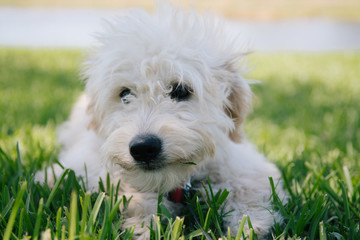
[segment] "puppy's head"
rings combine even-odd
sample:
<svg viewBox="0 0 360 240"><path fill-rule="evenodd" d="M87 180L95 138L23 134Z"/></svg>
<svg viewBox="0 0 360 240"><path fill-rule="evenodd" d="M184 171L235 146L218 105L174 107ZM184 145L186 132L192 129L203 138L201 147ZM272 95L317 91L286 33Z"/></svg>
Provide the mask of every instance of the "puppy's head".
<svg viewBox="0 0 360 240"><path fill-rule="evenodd" d="M141 191L160 191L165 192L182 185L195 170L205 161L214 157L215 153L229 141L240 142L243 136L242 126L251 104L251 90L241 75L240 63L244 54L239 46L238 38L228 31L222 22L211 17L200 16L195 13L177 9L170 6L160 6L155 14L151 15L141 10L132 10L107 27L106 32L99 36L101 44L87 63L85 74L87 80L86 91L90 101L88 111L92 119L90 127L106 140L102 148L104 160L111 165L112 171L119 172L126 181Z"/></svg>

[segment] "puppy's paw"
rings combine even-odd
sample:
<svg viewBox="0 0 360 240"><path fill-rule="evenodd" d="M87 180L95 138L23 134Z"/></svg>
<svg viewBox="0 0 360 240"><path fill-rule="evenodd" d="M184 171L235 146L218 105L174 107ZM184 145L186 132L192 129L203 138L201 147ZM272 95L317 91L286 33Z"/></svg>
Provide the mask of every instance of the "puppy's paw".
<svg viewBox="0 0 360 240"><path fill-rule="evenodd" d="M134 227L134 229L133 238L137 240L146 240L150 239L150 232L149 225L150 227L150 222L152 218L151 216L148 216L143 218L139 217L135 217L127 218L125 221L123 226L125 229L128 228Z"/></svg>
<svg viewBox="0 0 360 240"><path fill-rule="evenodd" d="M40 183L41 185L45 185L46 183L51 189L54 185L56 180L65 170L58 165L54 165L54 166L48 168L41 171L36 172L34 179L34 181Z"/></svg>

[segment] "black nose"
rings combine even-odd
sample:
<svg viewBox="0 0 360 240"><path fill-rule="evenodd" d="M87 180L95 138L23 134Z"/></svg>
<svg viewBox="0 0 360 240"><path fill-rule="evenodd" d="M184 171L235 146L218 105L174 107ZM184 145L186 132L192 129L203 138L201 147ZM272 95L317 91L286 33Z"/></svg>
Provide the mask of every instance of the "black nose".
<svg viewBox="0 0 360 240"><path fill-rule="evenodd" d="M146 134L148 135L141 135L137 136L131 141L129 145L131 157L132 156L136 161L140 162L147 163L154 159L160 154L162 147L162 143L160 139L156 136L151 134Z"/></svg>

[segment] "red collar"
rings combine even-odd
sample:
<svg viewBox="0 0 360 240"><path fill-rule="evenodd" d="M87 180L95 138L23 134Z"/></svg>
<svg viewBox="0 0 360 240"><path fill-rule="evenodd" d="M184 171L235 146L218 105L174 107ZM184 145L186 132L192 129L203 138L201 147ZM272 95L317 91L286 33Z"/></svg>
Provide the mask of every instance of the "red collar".
<svg viewBox="0 0 360 240"><path fill-rule="evenodd" d="M177 203L184 203L185 201L185 197L188 196L189 196L191 188L191 176L188 180L188 181L184 186L183 188L177 188L168 193L169 200L174 202Z"/></svg>
<svg viewBox="0 0 360 240"><path fill-rule="evenodd" d="M182 188L177 188L175 189L169 193L169 200L170 200L176 203L183 203L185 199L185 190Z"/></svg>

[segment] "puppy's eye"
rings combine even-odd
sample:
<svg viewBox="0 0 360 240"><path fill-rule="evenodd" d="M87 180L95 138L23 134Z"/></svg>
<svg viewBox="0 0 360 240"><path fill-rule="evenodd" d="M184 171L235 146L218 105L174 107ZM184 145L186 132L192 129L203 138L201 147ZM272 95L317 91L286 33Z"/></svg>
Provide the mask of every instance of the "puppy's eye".
<svg viewBox="0 0 360 240"><path fill-rule="evenodd" d="M189 87L185 86L180 84L181 85L174 85L171 92L170 93L170 98L173 99L174 99L179 102L179 101L183 101L188 99L190 96L190 92Z"/></svg>
<svg viewBox="0 0 360 240"><path fill-rule="evenodd" d="M124 104L126 104L130 103L129 99L127 97L132 94L131 90L127 88L126 88L122 90L119 96L120 96L121 99Z"/></svg>

